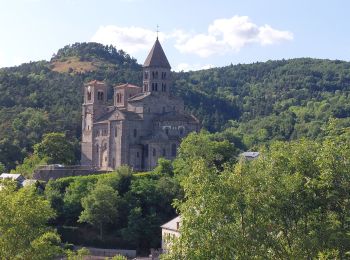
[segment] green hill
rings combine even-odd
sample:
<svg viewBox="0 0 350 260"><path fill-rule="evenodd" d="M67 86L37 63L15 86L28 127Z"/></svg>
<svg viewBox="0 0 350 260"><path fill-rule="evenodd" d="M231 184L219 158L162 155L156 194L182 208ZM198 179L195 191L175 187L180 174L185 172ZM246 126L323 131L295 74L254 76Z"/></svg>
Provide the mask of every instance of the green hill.
<svg viewBox="0 0 350 260"><path fill-rule="evenodd" d="M349 98L350 82L350 62L303 58L296 59L230 66L200 71L173 73L175 87L173 91L184 99L188 110L198 117L204 127L211 131L222 131L222 135L233 140L242 138L246 147L267 142L273 139L287 140L303 137L317 138L322 134L321 129L331 116L339 119L342 124L349 126L350 106ZM32 151L34 144L40 141L43 133L55 131L66 132L71 139L80 138L82 90L82 83L93 79L104 80L111 85L127 82L141 85L142 68L137 61L124 52L113 47L94 43L77 43L60 49L49 62L45 61L32 62L15 67L0 69L0 160L10 169L23 160L26 155ZM112 88L108 94L112 96Z"/></svg>

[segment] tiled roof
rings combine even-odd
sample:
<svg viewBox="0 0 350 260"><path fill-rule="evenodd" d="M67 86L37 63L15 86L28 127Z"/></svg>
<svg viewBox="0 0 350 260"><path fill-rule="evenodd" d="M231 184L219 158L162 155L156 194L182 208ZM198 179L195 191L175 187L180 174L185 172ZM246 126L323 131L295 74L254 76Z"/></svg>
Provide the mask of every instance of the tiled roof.
<svg viewBox="0 0 350 260"><path fill-rule="evenodd" d="M128 98L128 101L133 102L133 101L137 101L141 100L150 95L150 92L145 92L137 94L136 95L130 98Z"/></svg>
<svg viewBox="0 0 350 260"><path fill-rule="evenodd" d="M195 117L191 115L183 114L173 111L161 115L155 118L154 121L187 121L187 122L191 121L196 122L198 121Z"/></svg>
<svg viewBox="0 0 350 260"><path fill-rule="evenodd" d="M171 69L171 67L163 50L157 37L156 41L153 46L145 61L143 65L143 67L159 67L169 69Z"/></svg>

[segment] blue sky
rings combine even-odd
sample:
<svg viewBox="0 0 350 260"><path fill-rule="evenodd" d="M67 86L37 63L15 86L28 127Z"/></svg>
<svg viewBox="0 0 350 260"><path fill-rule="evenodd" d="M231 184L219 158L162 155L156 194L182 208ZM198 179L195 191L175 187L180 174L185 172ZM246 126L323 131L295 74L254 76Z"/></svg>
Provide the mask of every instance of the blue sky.
<svg viewBox="0 0 350 260"><path fill-rule="evenodd" d="M169 1L151 0L59 0L0 0L0 67L17 65L24 62L50 59L53 53L64 46L76 42L94 41L113 45L128 52L142 64L156 37L156 27L159 23L159 38L174 70L191 70L241 63L302 57L307 57L350 60L350 1L342 0L327 1L323 0L285 0L241 0L214 1L206 0Z"/></svg>

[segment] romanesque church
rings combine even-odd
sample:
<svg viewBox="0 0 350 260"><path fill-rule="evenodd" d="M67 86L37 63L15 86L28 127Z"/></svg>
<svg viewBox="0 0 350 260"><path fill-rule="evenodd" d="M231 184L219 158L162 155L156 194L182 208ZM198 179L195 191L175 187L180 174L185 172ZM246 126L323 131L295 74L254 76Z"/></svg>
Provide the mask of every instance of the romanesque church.
<svg viewBox="0 0 350 260"><path fill-rule="evenodd" d="M143 65L143 87L127 84L115 86L114 91L113 106L107 105L107 86L104 82L94 81L84 84L84 102L82 106L82 149L81 164L101 170L113 170L122 165L128 165L139 172L153 169L157 164L158 158L174 159L179 145L182 139L191 132L199 130L199 122L195 117L184 113L184 103L182 99L171 94L171 67L163 50L157 38Z"/></svg>

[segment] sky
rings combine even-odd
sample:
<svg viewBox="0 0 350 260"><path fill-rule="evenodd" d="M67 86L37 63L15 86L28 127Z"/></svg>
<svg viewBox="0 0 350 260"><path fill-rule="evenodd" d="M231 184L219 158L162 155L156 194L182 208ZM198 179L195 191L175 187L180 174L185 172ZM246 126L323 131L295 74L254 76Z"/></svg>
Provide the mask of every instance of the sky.
<svg viewBox="0 0 350 260"><path fill-rule="evenodd" d="M0 67L13 66L26 62L42 60L50 60L53 54L66 45L78 42L88 42L92 41L115 46L118 49L123 49L142 64L157 37L157 24L159 39L174 71L184 71L226 66L232 64L258 62L272 60L305 57L350 60L350 1L344 0L206 0L68 0L0 0Z"/></svg>

